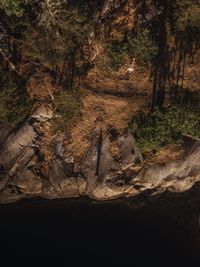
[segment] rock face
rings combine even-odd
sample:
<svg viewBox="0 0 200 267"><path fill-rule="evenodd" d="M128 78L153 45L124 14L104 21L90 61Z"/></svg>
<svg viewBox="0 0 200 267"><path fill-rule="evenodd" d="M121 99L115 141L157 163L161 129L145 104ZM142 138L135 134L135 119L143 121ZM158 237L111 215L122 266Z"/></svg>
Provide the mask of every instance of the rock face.
<svg viewBox="0 0 200 267"><path fill-rule="evenodd" d="M76 166L77 162L71 157L66 157L63 146L65 136L60 134L52 138L51 143L44 144L44 140L47 135L46 130L49 126L53 115L53 108L49 105L40 105L40 107L35 109L29 119L16 129L12 129L2 124L0 126L0 203L15 201L19 199L40 196L47 198L59 198L88 196L93 199L102 200L114 199L120 197L133 197L140 194L145 191L152 195L160 194L165 191L176 192L182 192L191 188L196 182L200 180L200 166L199 162L200 152L200 140L187 136L187 152L182 159L164 164L154 164L150 166L143 164L142 157L136 145L134 138L128 131L120 132L113 128L105 132L100 128L96 128L91 139L91 145L81 162L78 162L78 169ZM49 154L44 150L49 144L54 147Z"/></svg>
<svg viewBox="0 0 200 267"><path fill-rule="evenodd" d="M148 189L153 189L153 194L159 193L167 190L173 192L183 192L191 188L200 178L200 166L199 162L200 152L200 139L193 140L193 145L192 146L182 159L173 162L169 162L163 165L155 164L149 167L143 167L136 177L132 180L133 188L137 186L137 192L133 189L132 193L134 195Z"/></svg>

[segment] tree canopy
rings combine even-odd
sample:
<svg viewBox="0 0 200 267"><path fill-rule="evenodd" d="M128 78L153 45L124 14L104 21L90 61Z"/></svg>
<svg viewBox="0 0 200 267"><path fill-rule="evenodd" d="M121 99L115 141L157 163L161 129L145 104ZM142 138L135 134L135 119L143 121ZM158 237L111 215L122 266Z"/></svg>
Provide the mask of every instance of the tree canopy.
<svg viewBox="0 0 200 267"><path fill-rule="evenodd" d="M50 73L55 83L69 89L72 88L77 78L82 77L94 66L95 60L99 53L98 44L102 43L106 54L117 68L123 60L123 56L135 57L138 65L142 67L146 66L152 72L153 80L152 111L156 105L163 105L165 97L166 88L176 88L171 90L172 98L176 96L177 88L182 86L184 77L185 63L187 57L193 57L199 48L200 32L200 3L196 0L131 0L80 0L76 1L70 0L0 0L0 54L1 60L0 69L1 73L8 70L22 79L27 79L32 75L42 69ZM2 89L6 80L1 78Z"/></svg>

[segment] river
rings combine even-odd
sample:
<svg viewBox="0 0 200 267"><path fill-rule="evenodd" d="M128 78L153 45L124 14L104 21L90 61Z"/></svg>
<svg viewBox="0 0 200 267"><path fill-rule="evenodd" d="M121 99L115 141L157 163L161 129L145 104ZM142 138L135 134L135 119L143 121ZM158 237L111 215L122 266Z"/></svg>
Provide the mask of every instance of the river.
<svg viewBox="0 0 200 267"><path fill-rule="evenodd" d="M1 251L1 262L5 261L19 263L25 262L29 267L31 263L35 266L45 266L52 262L56 266L152 266L200 266L198 262L200 254L200 230L199 225L200 197L197 190L194 190L189 193L180 197L170 195L157 198L152 201L146 196L131 200L119 200L111 202L100 203L86 199L68 200L46 200L38 198L33 200L23 200L13 204L3 205L0 206Z"/></svg>

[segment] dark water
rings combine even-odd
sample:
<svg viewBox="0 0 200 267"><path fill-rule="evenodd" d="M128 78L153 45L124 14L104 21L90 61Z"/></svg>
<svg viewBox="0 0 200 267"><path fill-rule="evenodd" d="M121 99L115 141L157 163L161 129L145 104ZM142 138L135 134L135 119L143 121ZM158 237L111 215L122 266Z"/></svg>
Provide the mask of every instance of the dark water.
<svg viewBox="0 0 200 267"><path fill-rule="evenodd" d="M1 262L7 261L7 263L26 263L26 266L46 266L51 263L55 266L148 266L200 266L200 231L198 214L200 210L200 197L197 195L194 201L190 201L190 195L180 198L168 197L160 198L154 201L146 200L144 207L141 200L125 200L108 203L97 203L86 200L57 200L51 201L40 199L21 201L14 204L4 205L0 206L0 226L1 234L0 242L1 246L0 255ZM191 192L193 195L198 193Z"/></svg>

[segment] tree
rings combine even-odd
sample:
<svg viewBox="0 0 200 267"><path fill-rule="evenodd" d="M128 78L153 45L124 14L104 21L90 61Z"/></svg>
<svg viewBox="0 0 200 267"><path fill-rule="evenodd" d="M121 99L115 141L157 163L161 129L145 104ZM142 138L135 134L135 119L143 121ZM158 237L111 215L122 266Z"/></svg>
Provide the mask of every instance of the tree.
<svg viewBox="0 0 200 267"><path fill-rule="evenodd" d="M136 58L136 61L137 65L144 67L149 67L152 63L153 60L157 54L158 50L158 48L152 39L151 36L150 30L146 28L143 29L137 32L135 36L131 35L128 37L128 41L130 52L132 55L132 56Z"/></svg>
<svg viewBox="0 0 200 267"><path fill-rule="evenodd" d="M157 55L154 59L152 67L153 69L153 89L151 111L153 111L156 105L161 106L162 107L165 101L166 88L171 87L171 98L176 98L178 88L183 86L186 58L188 56L194 56L195 50L200 39L200 5L199 1L185 0L167 1L161 0L153 0L151 1L144 1L142 10L139 9L138 18L142 19L142 24L151 29L152 37L158 47L158 51Z"/></svg>
<svg viewBox="0 0 200 267"><path fill-rule="evenodd" d="M7 15L9 16L13 15L19 17L21 17L22 16L24 11L23 8L24 1L22 0L0 0L0 9L4 10Z"/></svg>

